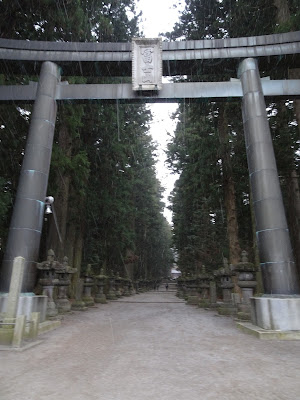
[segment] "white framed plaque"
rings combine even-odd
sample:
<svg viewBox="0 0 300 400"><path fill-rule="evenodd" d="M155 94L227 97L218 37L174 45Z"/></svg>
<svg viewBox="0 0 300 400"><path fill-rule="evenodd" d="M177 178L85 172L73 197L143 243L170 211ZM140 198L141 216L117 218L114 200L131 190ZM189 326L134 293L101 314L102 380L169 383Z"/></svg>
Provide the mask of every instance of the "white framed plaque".
<svg viewBox="0 0 300 400"><path fill-rule="evenodd" d="M133 38L132 43L132 83L134 91L153 91L162 90L162 38L156 38L150 39L142 38Z"/></svg>

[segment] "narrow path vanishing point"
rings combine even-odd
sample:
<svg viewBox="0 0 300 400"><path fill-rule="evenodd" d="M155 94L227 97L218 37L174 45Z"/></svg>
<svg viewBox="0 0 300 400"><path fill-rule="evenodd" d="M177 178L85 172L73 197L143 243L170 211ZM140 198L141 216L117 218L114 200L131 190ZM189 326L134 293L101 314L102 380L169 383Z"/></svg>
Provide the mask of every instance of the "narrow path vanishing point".
<svg viewBox="0 0 300 400"><path fill-rule="evenodd" d="M175 297L174 292L156 292L152 291L92 308L85 312L76 312L65 317L60 328L41 336L43 343L22 352L2 351L0 369L0 400L7 400L171 400L242 399L251 400L298 400L300 396L300 341L262 341L238 331L231 318L217 316L215 312L203 310L189 306Z"/></svg>

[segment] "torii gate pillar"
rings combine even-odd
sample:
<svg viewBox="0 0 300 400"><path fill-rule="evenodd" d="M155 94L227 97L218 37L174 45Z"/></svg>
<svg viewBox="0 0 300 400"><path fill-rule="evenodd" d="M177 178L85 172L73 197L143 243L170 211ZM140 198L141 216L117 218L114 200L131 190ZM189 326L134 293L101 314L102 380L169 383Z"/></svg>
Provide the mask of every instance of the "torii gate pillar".
<svg viewBox="0 0 300 400"><path fill-rule="evenodd" d="M36 98L34 105L20 177L9 230L7 243L1 271L1 291L8 291L11 277L13 262L14 258L20 256L25 258L25 267L22 292L31 292L34 287L36 279L36 264L38 260L39 248L44 215L44 203L46 195L50 165L57 108L56 101L56 91L57 85L60 79L59 69L57 65L51 62L44 62L41 69Z"/></svg>
<svg viewBox="0 0 300 400"><path fill-rule="evenodd" d="M291 245L282 197L273 147L259 72L256 60L249 58L241 62L239 70L239 77L241 81L243 92L242 110L249 171L255 217L257 239L265 296L252 299L252 323L266 329L293 330L300 330L300 310L299 283ZM294 314L298 308L298 317Z"/></svg>

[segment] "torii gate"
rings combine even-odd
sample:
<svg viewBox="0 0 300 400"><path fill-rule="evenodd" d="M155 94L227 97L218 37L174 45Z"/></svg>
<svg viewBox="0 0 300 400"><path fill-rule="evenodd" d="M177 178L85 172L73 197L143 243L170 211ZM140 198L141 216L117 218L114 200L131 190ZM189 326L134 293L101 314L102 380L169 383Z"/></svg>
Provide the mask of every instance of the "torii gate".
<svg viewBox="0 0 300 400"><path fill-rule="evenodd" d="M29 293L33 289L43 221L44 205L47 188L56 115L56 101L93 99L157 102L162 101L177 101L183 98L214 98L241 97L249 173L256 221L256 232L265 294L286 297L300 294L299 284L289 236L265 105L264 96L300 96L300 80L277 80L261 79L255 58L260 57L291 55L295 58L300 52L300 31L290 33L244 38L171 42L163 42L159 39L134 39L132 43L93 43L37 42L0 39L0 60L20 60L32 66L32 61L43 62L39 82L20 86L0 86L0 101L33 100L34 105L23 163L1 273L1 290L8 290L13 259L18 255L26 259L26 272L22 290ZM239 66L238 78L225 82L161 83L162 69L170 76L176 68L184 75L185 64L191 61L205 59L243 59ZM132 59L133 84L117 84L71 85L61 81L58 64L73 63L82 72L85 67L104 70L108 64L110 69L124 70L128 77ZM300 310L298 325L300 331Z"/></svg>

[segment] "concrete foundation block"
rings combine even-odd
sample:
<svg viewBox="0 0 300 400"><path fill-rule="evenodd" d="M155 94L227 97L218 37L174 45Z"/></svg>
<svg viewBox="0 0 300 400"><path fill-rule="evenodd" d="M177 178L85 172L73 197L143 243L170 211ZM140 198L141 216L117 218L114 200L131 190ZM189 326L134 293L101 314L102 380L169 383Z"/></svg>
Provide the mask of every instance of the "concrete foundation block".
<svg viewBox="0 0 300 400"><path fill-rule="evenodd" d="M14 327L1 327L0 330L0 345L4 345L6 346L11 345L13 338L14 331Z"/></svg>
<svg viewBox="0 0 300 400"><path fill-rule="evenodd" d="M51 321L46 321L39 324L38 333L39 335L46 332L53 330L61 326L61 321L59 320L55 320Z"/></svg>
<svg viewBox="0 0 300 400"><path fill-rule="evenodd" d="M17 311L17 315L26 315L27 320L30 320L32 312L40 312L40 321L42 322L46 320L47 302L48 297L43 295L37 296L32 293L28 294L21 294L19 298L18 306ZM0 295L0 313L5 313L7 308L7 298L8 300L7 293Z"/></svg>
<svg viewBox="0 0 300 400"><path fill-rule="evenodd" d="M285 296L287 297L280 296L276 297L268 296L262 297L253 297L250 299L251 303L251 318L252 324L267 330L276 330L284 332L287 331L300 331L300 296Z"/></svg>
<svg viewBox="0 0 300 400"><path fill-rule="evenodd" d="M238 329L239 329L245 333L250 334L262 340L300 340L300 331L288 331L282 332L284 331L269 330L263 329L257 326L252 324L253 323L242 321L244 322L237 322L237 325Z"/></svg>

